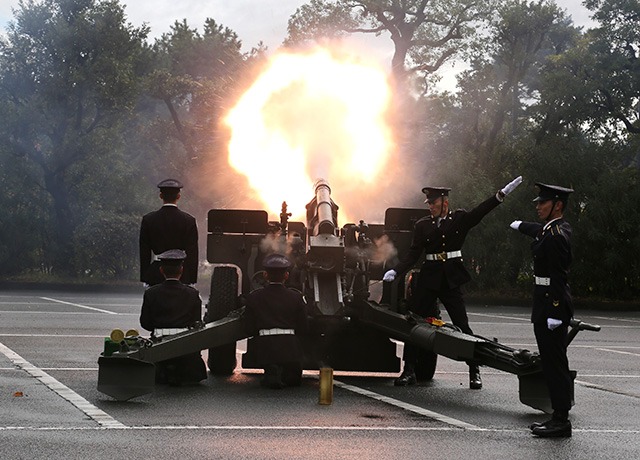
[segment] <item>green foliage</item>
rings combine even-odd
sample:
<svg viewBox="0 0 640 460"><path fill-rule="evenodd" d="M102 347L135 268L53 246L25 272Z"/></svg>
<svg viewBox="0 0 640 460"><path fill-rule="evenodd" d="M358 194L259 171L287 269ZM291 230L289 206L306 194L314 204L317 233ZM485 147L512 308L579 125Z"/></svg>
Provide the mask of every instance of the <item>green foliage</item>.
<svg viewBox="0 0 640 460"><path fill-rule="evenodd" d="M136 278L139 267L138 247L137 240L141 216L121 213L115 215L110 212L98 211L90 214L89 218L77 229L74 235L74 245L77 249L75 256L75 262L81 278L106 279L127 280Z"/></svg>
<svg viewBox="0 0 640 460"><path fill-rule="evenodd" d="M636 297L640 289L640 264L636 263L640 255L640 211L637 205L640 195L639 172L637 168L619 168L604 164L593 182L584 181L581 185L590 192L581 194L580 201L572 203L570 215L575 219L574 229L575 235L575 258L572 278L575 292L585 296L596 295L627 300ZM608 147L595 148L593 153L603 158L625 156L623 152L612 150Z"/></svg>
<svg viewBox="0 0 640 460"><path fill-rule="evenodd" d="M0 134L5 154L23 159L32 181L24 185L38 186L48 194L49 199L39 201L42 208L33 214L52 216L46 231L49 240L40 247L41 265L51 264L58 272L70 274L75 273L73 238L75 229L81 220L79 213L85 206L83 189L77 186L96 172L93 166L103 163L108 171L110 150L119 146L119 129L133 107L139 90L138 79L142 67L143 43L147 28L135 29L125 24L123 10L117 2L86 0L45 0L22 2L16 12L16 20L9 25L7 39L0 47L0 97L5 110L1 115Z"/></svg>
<svg viewBox="0 0 640 460"><path fill-rule="evenodd" d="M34 270L46 273L50 271L54 261L45 256L43 250L44 245L51 244L50 226L51 215L47 212L48 208L42 205L48 203L50 199L45 191L36 184L37 171L24 158L14 157L0 149L0 182L3 186L3 191L0 195L0 230L0 276L8 277L27 270Z"/></svg>
<svg viewBox="0 0 640 460"><path fill-rule="evenodd" d="M640 134L640 114L638 109L640 102L640 30L638 23L640 4L636 1L592 1L584 2L586 6L594 11L594 19L599 21L598 27L588 31L576 47L551 59L545 69L543 81L544 97L540 103L544 118L541 128L547 131L554 132L570 123L582 123L589 127L591 134L596 137L607 136L614 130L619 136L626 132L636 135Z"/></svg>
<svg viewBox="0 0 640 460"><path fill-rule="evenodd" d="M571 280L575 295L627 299L636 298L640 292L638 245L638 140L634 138L638 97L635 87L638 76L628 43L637 55L638 47L628 28L615 26L613 21L583 35L550 3L507 2L501 9L492 33L495 43L487 48L491 52L472 61L470 69L460 74L458 94L434 95L423 101L424 121L418 142L426 146L425 173L428 182L451 186L454 206L472 207L516 175L522 174L525 180L522 186L470 233L464 249L466 263L473 274L472 290L509 293L529 291L533 274L528 241L508 227L512 220L537 220L530 200L535 195L534 182L553 183L575 188L566 216L573 226L574 259ZM618 13L629 18L629 1ZM617 17L606 4L606 18ZM620 49L627 49L623 61ZM640 14L637 3L634 12Z"/></svg>
<svg viewBox="0 0 640 460"><path fill-rule="evenodd" d="M411 166L422 165L424 183L453 187L451 207L471 209L520 174L525 182L471 232L463 250L465 262L473 274L472 291L529 296L533 272L528 238L508 228L512 220L535 220L533 182L553 183L574 188L565 217L572 224L574 257L570 282L576 296L637 299L640 294L640 202L639 171L640 32L637 26L640 4L631 0L586 0L599 26L586 32L579 31L552 1L478 1L474 0L394 1L312 0L298 9L289 22L288 46L335 39L351 33L390 34L394 47L391 71L396 81L395 129L401 157ZM238 34L209 18L201 31L180 20L152 45L146 44L147 29L128 26L118 0L44 0L20 2L5 38L0 39L0 177L4 190L0 203L0 277L39 273L50 276L72 274L83 280L137 279L139 217L159 205L155 184L166 177L177 176L187 185L180 204L203 223L208 209L220 202L232 205L235 180L225 163L225 132L219 121L260 69L266 57L262 45L244 54ZM469 57L469 68L460 74L457 92L439 94L423 83L454 57Z"/></svg>

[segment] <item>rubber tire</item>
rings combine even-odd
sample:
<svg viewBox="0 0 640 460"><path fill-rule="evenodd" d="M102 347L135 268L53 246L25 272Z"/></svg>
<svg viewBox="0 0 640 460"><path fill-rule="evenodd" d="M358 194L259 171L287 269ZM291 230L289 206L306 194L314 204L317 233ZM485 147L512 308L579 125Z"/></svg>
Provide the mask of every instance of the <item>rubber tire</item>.
<svg viewBox="0 0 640 460"><path fill-rule="evenodd" d="M238 288L238 276L235 267L215 267L211 279L211 287L208 306L207 316L207 322L212 322L225 317L236 308L236 303ZM236 353L236 342L231 343L208 349L207 365L210 371L213 375L220 376L227 376L232 375L237 364Z"/></svg>
<svg viewBox="0 0 640 460"><path fill-rule="evenodd" d="M433 379L435 373L437 362L438 355L433 352L422 349L418 351L418 357L415 370L416 377L418 381L429 381Z"/></svg>

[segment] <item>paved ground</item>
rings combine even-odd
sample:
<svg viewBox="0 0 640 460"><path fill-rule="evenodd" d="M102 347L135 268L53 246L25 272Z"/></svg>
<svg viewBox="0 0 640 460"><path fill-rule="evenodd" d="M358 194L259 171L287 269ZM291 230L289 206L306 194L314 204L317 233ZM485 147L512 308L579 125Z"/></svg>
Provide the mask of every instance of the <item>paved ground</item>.
<svg viewBox="0 0 640 460"><path fill-rule="evenodd" d="M496 370L483 368L484 388L480 391L468 390L465 364L441 358L434 382L413 387L395 388L391 375L336 375L333 405L318 406L318 382L315 373L306 374L302 387L273 392L259 387L259 375L239 368L231 378L210 378L198 386L179 388L159 386L153 394L120 403L96 391L97 360L105 338L113 328L137 328L141 294L41 291L0 291L0 459L150 458L358 459L470 458L476 459L551 458L595 459L637 458L640 451L640 313L589 311L575 313L579 319L602 326L601 333L581 332L570 347L570 366L578 372L575 389L576 405L572 412L573 438L552 440L532 438L526 426L533 421L545 419L544 415L518 402L518 377ZM503 306L471 306L470 316L475 332L510 346L536 350L526 308Z"/></svg>

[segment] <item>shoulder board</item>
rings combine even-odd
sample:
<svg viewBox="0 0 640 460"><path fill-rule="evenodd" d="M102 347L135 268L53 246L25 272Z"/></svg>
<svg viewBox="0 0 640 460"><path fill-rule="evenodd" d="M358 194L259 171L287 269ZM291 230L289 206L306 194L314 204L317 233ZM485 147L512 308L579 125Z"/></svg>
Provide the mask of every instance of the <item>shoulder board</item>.
<svg viewBox="0 0 640 460"><path fill-rule="evenodd" d="M433 220L431 216L429 215L430 216L425 216L417 220L414 225L425 221L432 220Z"/></svg>
<svg viewBox="0 0 640 460"><path fill-rule="evenodd" d="M561 235L562 233L560 226L558 224L554 224L547 229L551 235L556 236Z"/></svg>

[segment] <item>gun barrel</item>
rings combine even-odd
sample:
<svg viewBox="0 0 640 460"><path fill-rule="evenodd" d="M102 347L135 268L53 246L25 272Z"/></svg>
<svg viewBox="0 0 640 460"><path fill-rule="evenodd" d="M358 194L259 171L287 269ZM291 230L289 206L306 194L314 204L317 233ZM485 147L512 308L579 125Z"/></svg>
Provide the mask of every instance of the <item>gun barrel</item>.
<svg viewBox="0 0 640 460"><path fill-rule="evenodd" d="M318 179L314 185L316 200L317 234L334 234L337 223L334 218L334 205L331 199L331 191L327 182L323 179Z"/></svg>

